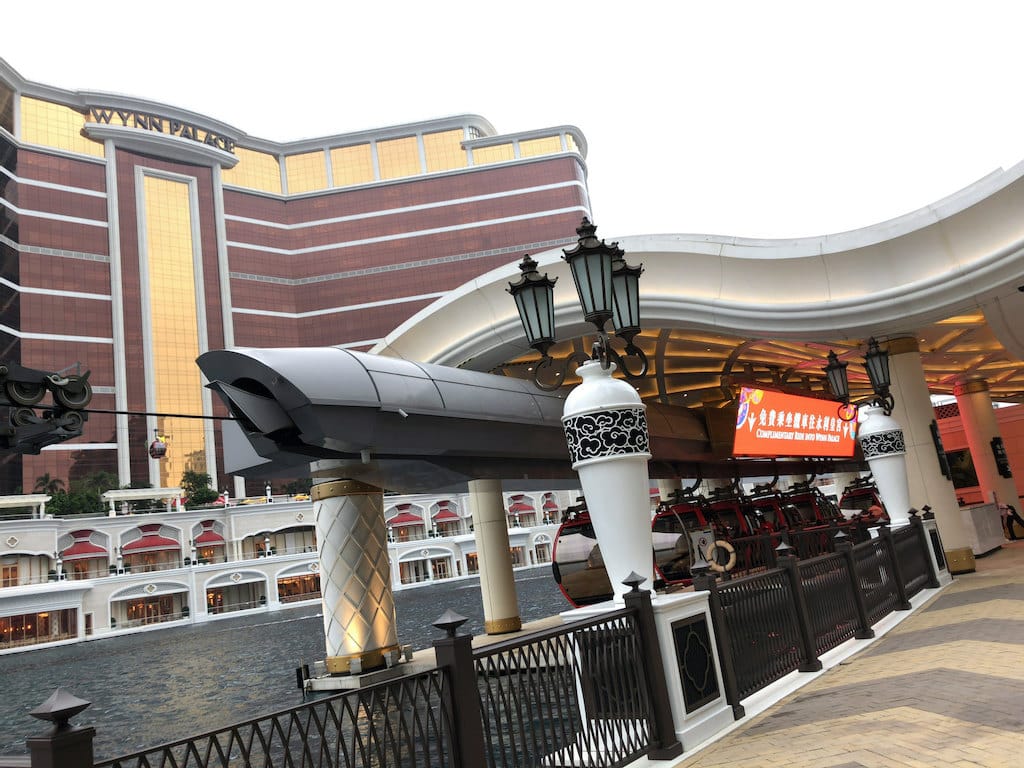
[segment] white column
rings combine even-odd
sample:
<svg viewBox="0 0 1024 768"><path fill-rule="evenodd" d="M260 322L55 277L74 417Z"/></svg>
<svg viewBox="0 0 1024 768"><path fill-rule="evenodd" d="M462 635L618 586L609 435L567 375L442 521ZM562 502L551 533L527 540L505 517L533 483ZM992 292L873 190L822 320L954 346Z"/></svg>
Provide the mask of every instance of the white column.
<svg viewBox="0 0 1024 768"><path fill-rule="evenodd" d="M328 672L335 674L351 673L353 661L358 661L358 672L384 666L384 653L398 649L397 629L391 583L381 489L353 480L334 480L313 485L311 494L314 504L315 524L320 556L320 575Z"/></svg>
<svg viewBox="0 0 1024 768"><path fill-rule="evenodd" d="M993 439L1001 437L992 403L987 380L973 379L957 385L954 391L956 397L965 434L981 489L983 501L987 503L1011 504L1020 509L1014 478L1000 475L992 445Z"/></svg>
<svg viewBox="0 0 1024 768"><path fill-rule="evenodd" d="M913 337L901 337L889 341L887 345L890 364L891 390L895 403L892 417L902 426L906 452L906 469L911 506L920 509L927 505L935 516L946 551L969 546L968 534L964 528L955 489L951 480L942 474L931 426L935 418L921 360L917 339Z"/></svg>
<svg viewBox="0 0 1024 768"><path fill-rule="evenodd" d="M605 370L599 361L590 360L575 370L583 382L566 397L562 420L573 468L579 475L587 506L617 603L623 601L622 595L631 589L622 583L633 572L645 579L644 586L649 589L654 580L648 469L650 454L645 408L635 388L626 382L612 377L613 366Z"/></svg>
<svg viewBox="0 0 1024 768"><path fill-rule="evenodd" d="M497 634L518 631L522 626L518 605L501 483L499 480L473 480L468 483L468 502L472 517L477 550L486 634Z"/></svg>
<svg viewBox="0 0 1024 768"><path fill-rule="evenodd" d="M676 478L674 479L661 479L657 480L657 484L660 500L665 501L672 499L674 492L682 489L682 484L680 479Z"/></svg>

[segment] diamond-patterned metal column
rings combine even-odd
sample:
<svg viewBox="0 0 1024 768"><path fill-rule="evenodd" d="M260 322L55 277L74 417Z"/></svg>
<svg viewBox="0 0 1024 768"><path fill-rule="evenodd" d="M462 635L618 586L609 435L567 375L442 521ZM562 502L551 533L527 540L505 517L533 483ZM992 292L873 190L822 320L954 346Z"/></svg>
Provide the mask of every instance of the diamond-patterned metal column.
<svg viewBox="0 0 1024 768"><path fill-rule="evenodd" d="M328 673L343 674L352 672L352 662L358 660L357 670L363 671L384 666L384 653L398 649L394 602L391 588L382 489L353 480L337 480L314 485L312 490L317 538L320 556L320 574Z"/></svg>

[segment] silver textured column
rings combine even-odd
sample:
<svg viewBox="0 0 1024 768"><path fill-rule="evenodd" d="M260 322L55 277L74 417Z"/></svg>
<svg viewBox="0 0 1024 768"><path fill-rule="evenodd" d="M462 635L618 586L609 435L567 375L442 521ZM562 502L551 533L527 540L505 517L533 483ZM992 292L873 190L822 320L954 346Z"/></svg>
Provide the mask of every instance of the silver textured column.
<svg viewBox="0 0 1024 768"><path fill-rule="evenodd" d="M384 665L384 653L398 649L397 631L389 568L386 530L383 511L383 494L381 489L353 480L335 480L314 485L311 493L314 503L315 523L320 559L320 575L328 673L337 674L352 673L352 662L358 659L357 670L367 670Z"/></svg>

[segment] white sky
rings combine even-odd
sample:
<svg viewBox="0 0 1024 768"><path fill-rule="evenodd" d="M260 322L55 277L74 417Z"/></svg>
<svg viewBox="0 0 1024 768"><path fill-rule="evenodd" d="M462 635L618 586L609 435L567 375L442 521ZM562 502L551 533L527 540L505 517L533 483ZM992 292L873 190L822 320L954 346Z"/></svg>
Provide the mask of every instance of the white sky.
<svg viewBox="0 0 1024 768"><path fill-rule="evenodd" d="M1024 160L1021 36L1024 5L1012 2L683 2L594 3L523 0L498 4L396 0L374 3L282 2L144 2L53 0L4 6L0 56L27 79L64 88L127 93L193 110L263 138L288 141L471 112L486 117L502 134L569 123L580 128L589 142L588 168L594 218L603 237L651 233L704 233L761 237L792 237L832 233L877 223L940 200L994 170Z"/></svg>

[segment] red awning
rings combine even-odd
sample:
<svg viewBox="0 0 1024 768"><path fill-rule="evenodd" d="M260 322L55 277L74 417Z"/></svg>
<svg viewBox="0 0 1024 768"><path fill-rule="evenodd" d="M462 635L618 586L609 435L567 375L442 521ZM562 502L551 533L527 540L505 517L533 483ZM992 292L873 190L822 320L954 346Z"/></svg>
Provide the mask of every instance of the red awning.
<svg viewBox="0 0 1024 768"><path fill-rule="evenodd" d="M559 509L559 505L552 499L547 499L542 506L545 511L556 511Z"/></svg>
<svg viewBox="0 0 1024 768"><path fill-rule="evenodd" d="M222 545L226 544L224 538L219 534L211 530L203 530L194 540L195 545L204 545L209 546Z"/></svg>
<svg viewBox="0 0 1024 768"><path fill-rule="evenodd" d="M523 501L516 501L511 506L509 510L510 513L534 512L534 507L529 502Z"/></svg>
<svg viewBox="0 0 1024 768"><path fill-rule="evenodd" d="M69 560L102 557L106 558L109 555L106 549L87 540L76 540L73 544L64 550L61 554L63 560Z"/></svg>
<svg viewBox="0 0 1024 768"><path fill-rule="evenodd" d="M423 525L424 523L423 518L408 512L401 512L401 513L386 521L388 525L396 526L411 525Z"/></svg>
<svg viewBox="0 0 1024 768"><path fill-rule="evenodd" d="M457 521L460 519L457 514L448 508L443 508L433 518L434 522L449 521Z"/></svg>
<svg viewBox="0 0 1024 768"><path fill-rule="evenodd" d="M180 544L175 540L155 534L147 534L136 540L122 546L121 551L125 553L145 551L154 551L175 549L180 551Z"/></svg>

